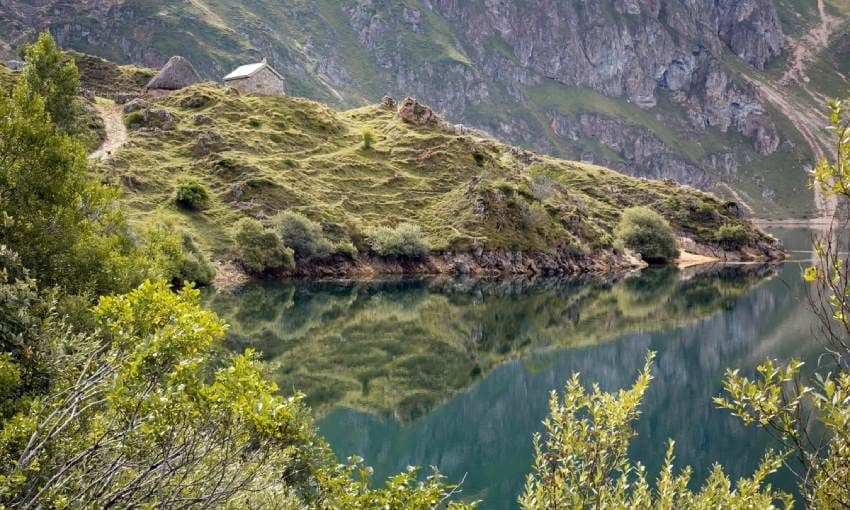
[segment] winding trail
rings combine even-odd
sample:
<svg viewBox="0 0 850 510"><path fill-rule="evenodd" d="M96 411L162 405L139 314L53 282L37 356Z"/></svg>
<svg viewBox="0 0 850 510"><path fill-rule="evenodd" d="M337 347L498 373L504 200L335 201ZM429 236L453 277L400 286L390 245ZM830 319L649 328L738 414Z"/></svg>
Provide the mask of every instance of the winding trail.
<svg viewBox="0 0 850 510"><path fill-rule="evenodd" d="M89 155L89 160L107 160L111 158L114 152L126 143L128 139L128 133L123 121L123 115L121 106L114 103L96 102L95 107L99 116L103 119L106 133L106 137L104 141L98 149Z"/></svg>

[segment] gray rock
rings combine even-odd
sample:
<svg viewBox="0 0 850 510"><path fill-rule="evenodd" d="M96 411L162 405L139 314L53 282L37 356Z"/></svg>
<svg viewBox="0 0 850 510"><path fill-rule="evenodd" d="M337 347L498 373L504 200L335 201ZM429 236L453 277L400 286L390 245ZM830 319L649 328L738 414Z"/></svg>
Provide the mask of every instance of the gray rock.
<svg viewBox="0 0 850 510"><path fill-rule="evenodd" d="M414 98L408 97L398 106L398 115L405 121L417 125L423 125L436 126L440 121L439 116L429 107L419 102Z"/></svg>
<svg viewBox="0 0 850 510"><path fill-rule="evenodd" d="M124 113L129 113L145 109L149 107L149 103L145 100L140 98L136 98L124 104L123 109Z"/></svg>

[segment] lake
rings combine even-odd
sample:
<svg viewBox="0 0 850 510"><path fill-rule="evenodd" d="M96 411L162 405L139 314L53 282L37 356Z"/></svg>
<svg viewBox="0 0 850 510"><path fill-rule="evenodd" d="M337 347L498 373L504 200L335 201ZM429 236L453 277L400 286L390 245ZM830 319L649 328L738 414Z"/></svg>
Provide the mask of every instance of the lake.
<svg viewBox="0 0 850 510"><path fill-rule="evenodd" d="M746 428L724 411L715 409L710 399L720 393L725 369L738 368L747 373L767 357L804 359L813 364L820 349L813 337L800 270L811 257L808 230L776 230L792 253L790 261L777 265L731 265L685 269L651 269L620 279L544 279L510 278L480 280L440 278L350 282L296 282L251 284L234 293L208 296L208 304L231 324L230 341L233 348L255 347L276 365L277 382L284 392L304 391L322 432L340 458L358 454L374 468L376 482L411 465L436 466L452 481L463 480L463 497L484 500L483 509L515 508L532 460L532 435L542 431L550 390L560 390L573 372L609 391L632 384L648 350L657 351L652 385L644 401L630 455L645 464L654 480L669 437L676 441L676 466L693 465L695 481L701 482L716 461L733 477L750 474L771 442L759 429ZM770 481L790 491L794 483L779 473Z"/></svg>

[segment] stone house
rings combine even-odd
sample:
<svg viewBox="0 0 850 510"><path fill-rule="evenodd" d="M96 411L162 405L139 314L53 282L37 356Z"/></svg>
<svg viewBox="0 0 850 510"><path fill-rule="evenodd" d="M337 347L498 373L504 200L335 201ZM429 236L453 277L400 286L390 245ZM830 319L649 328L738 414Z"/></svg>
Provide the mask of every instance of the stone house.
<svg viewBox="0 0 850 510"><path fill-rule="evenodd" d="M231 73L224 77L225 84L236 89L245 94L251 94L271 96L276 96L285 95L285 79L264 60L262 62L245 65L239 67Z"/></svg>

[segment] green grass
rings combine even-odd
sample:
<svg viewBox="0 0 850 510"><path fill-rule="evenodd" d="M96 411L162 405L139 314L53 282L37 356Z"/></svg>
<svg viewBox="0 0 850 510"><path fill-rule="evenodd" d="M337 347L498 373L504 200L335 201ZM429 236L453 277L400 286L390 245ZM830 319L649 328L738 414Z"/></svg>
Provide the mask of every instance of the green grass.
<svg viewBox="0 0 850 510"><path fill-rule="evenodd" d="M97 95L108 95L118 93L140 93L145 86L157 72L153 69L130 65L118 65L98 57L74 51L67 51L68 56L74 60L80 72L81 88L94 91Z"/></svg>
<svg viewBox="0 0 850 510"><path fill-rule="evenodd" d="M244 215L271 216L282 210L298 210L314 220L335 224L356 238L375 227L410 221L421 225L430 244L437 249L469 250L474 246L516 250L589 249L611 246L610 233L624 207L643 204L660 210L681 232L709 242L711 230L723 223L739 224L715 197L665 182L634 179L603 168L543 156L534 169L551 175L559 182L553 194L542 202L529 193L530 173L512 155L509 147L494 140L457 135L442 128L415 127L402 122L395 113L377 105L339 112L317 102L291 97L265 98L230 94L215 85L197 85L155 102L154 108L168 109L176 118L174 129L130 132L132 145L120 151L110 163L109 176L130 186L124 197L138 223L160 216L170 218L192 230L206 247L221 257L231 254L230 225ZM204 211L188 213L175 208L172 198L178 183L190 178L202 182L213 192L210 204ZM716 221L705 223L694 221L687 212L704 201L717 211ZM206 107L194 110L180 107L188 97L202 94L210 98ZM370 129L376 136L371 150L362 150L362 130ZM200 113L214 119L211 125L195 126L194 116ZM209 152L199 152L199 139L213 139Z"/></svg>

